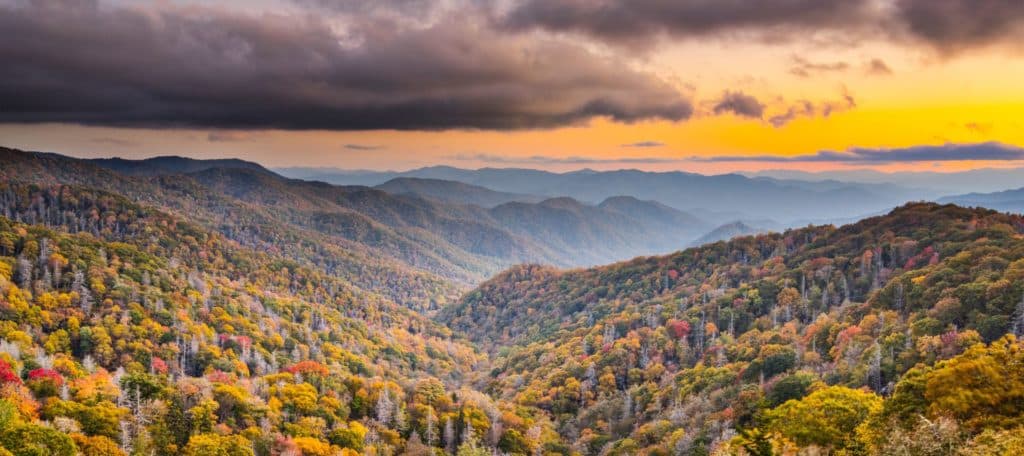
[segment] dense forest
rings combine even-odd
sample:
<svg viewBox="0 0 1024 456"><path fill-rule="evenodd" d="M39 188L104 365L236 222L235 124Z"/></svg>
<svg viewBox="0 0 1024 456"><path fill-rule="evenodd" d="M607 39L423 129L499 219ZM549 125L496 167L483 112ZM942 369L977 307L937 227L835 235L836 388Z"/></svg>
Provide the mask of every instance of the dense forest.
<svg viewBox="0 0 1024 456"><path fill-rule="evenodd" d="M459 297L469 276L496 266L469 252L478 241L430 231L444 229L412 199L385 195L375 190L288 181L261 169L205 167L166 170L107 162L107 167L58 157L6 151L0 184L0 455L581 455L876 455L1019 454L1024 451L1024 307L1024 216L917 202L845 227L821 226L737 238L659 256L570 271L535 265L514 266ZM477 211L469 206L446 206L445 214ZM530 210L578 204L558 199ZM337 234L342 222L359 223L349 234Z"/></svg>
<svg viewBox="0 0 1024 456"><path fill-rule="evenodd" d="M655 258L644 258L605 267L565 272L539 266L523 266L504 272L441 313L441 320L493 354L491 378L482 387L493 396L548 412L567 445L580 454L955 454L1016 454L1024 443L1024 347L1014 338L1024 334L1024 218L985 210L922 203L903 206L889 214L840 228L825 226L734 239Z"/></svg>

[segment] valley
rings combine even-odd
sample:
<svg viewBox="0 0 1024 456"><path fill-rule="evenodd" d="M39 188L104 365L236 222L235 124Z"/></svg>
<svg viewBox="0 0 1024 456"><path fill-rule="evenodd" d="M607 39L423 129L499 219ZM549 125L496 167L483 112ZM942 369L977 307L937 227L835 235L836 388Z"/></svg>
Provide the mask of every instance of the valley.
<svg viewBox="0 0 1024 456"><path fill-rule="evenodd" d="M288 179L251 162L169 157L142 161L89 160L6 149L0 151L0 418L8 429L0 443L14 454L80 452L87 454L227 454L590 455L795 454L809 450L861 455L926 451L930 445L976 455L1017 446L1024 417L1023 352L1016 338L1024 335L1024 216L920 201L843 226L817 225L774 232L738 222L716 228L694 214L632 196L614 196L592 206L569 197L540 198L452 181L400 179L375 188Z"/></svg>

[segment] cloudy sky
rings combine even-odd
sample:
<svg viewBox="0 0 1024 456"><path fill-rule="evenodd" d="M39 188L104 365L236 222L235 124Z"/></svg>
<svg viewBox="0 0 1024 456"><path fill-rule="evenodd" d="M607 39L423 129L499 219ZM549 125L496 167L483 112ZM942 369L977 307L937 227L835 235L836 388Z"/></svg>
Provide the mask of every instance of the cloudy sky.
<svg viewBox="0 0 1024 456"><path fill-rule="evenodd" d="M169 154L205 157L239 156L273 166L332 166L346 168L404 169L441 163L465 167L519 166L561 170L589 168L679 169L706 172L775 168L824 169L851 168L951 170L986 166L1024 166L1024 2L1017 0L237 0L0 0L0 145L78 155L140 157Z"/></svg>

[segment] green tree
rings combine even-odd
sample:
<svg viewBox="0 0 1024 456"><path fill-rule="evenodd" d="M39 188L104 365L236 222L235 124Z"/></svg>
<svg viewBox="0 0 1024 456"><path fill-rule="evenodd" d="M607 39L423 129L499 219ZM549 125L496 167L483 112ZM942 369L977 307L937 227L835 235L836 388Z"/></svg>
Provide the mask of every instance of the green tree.
<svg viewBox="0 0 1024 456"><path fill-rule="evenodd" d="M199 434L191 437L182 454L185 456L253 456L253 452L251 448L251 442L247 439L239 435L230 435L224 436L216 434Z"/></svg>
<svg viewBox="0 0 1024 456"><path fill-rule="evenodd" d="M929 404L929 411L934 416L949 414L963 423L969 429L975 432L991 427L1010 427L1024 423L1024 352L1011 334L987 346L980 344L974 345L961 355L939 363L927 377L924 395Z"/></svg>
<svg viewBox="0 0 1024 456"><path fill-rule="evenodd" d="M873 393L840 386L832 386L814 392L799 400L790 400L765 414L770 424L769 429L789 439L802 446L815 446L840 450L849 450L856 451L860 445L856 438L855 432L858 426L881 407L882 399Z"/></svg>

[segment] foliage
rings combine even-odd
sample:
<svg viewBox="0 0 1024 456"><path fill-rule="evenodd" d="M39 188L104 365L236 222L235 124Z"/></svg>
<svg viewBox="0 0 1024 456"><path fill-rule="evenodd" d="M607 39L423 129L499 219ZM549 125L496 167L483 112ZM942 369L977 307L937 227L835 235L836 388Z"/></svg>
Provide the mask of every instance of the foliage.
<svg viewBox="0 0 1024 456"><path fill-rule="evenodd" d="M836 454L984 454L1017 451L1024 403L1021 343L1009 334L1019 329L1024 291L1024 217L920 202L844 227L816 226L719 242L663 256L568 271L533 265L512 267L433 315L461 287L454 282L492 270L496 264L448 248L474 244L471 239L438 238L432 221L410 230L369 221L384 217L375 193L284 182L262 174L216 170L180 177L127 178L70 161L67 169L39 167L51 160L42 155L0 173L0 308L0 454L370 454L583 454L628 455L785 454L826 450ZM395 226L424 215L407 200Z"/></svg>

